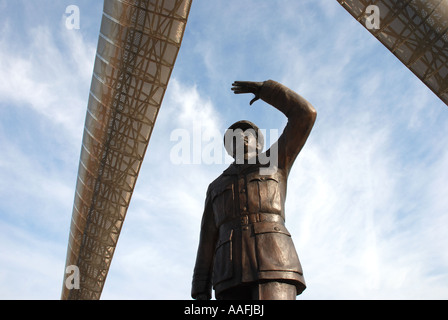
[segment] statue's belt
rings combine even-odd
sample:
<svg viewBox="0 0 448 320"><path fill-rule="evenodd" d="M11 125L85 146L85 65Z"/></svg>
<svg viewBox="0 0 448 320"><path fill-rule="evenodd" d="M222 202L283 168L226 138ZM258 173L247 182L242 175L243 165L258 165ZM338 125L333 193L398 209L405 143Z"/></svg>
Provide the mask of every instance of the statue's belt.
<svg viewBox="0 0 448 320"><path fill-rule="evenodd" d="M261 222L273 222L277 223L284 224L284 219L280 214L276 213L249 213L240 216L240 217L231 220L224 223L220 226L220 230L224 229L228 229L230 227L234 227L239 225L242 226L246 226L250 224Z"/></svg>

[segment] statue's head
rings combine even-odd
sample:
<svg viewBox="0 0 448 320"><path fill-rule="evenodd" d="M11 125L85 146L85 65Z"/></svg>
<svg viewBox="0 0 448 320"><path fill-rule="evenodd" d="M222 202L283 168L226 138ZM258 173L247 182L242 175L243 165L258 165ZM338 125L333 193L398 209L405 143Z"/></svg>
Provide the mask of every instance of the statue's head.
<svg viewBox="0 0 448 320"><path fill-rule="evenodd" d="M228 154L234 158L237 164L241 164L252 158L258 154L263 150L264 142L264 138L259 128L251 122L246 120L242 120L235 123L228 128L224 137L224 145Z"/></svg>

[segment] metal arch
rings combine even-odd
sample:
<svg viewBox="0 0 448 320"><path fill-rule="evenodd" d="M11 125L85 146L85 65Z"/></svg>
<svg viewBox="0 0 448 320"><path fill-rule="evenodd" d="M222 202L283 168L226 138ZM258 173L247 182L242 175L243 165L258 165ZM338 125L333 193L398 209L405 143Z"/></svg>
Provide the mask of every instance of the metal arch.
<svg viewBox="0 0 448 320"><path fill-rule="evenodd" d="M354 18L366 27L366 10L369 5L377 5L380 12L380 29L367 29L446 104L448 105L448 0L337 0Z"/></svg>
<svg viewBox="0 0 448 320"><path fill-rule="evenodd" d="M192 0L105 0L85 123L67 252L66 267L75 266L79 268L80 289L70 288L71 274L65 273L61 299L96 299L100 298L138 175L151 135L181 44L191 6Z"/></svg>

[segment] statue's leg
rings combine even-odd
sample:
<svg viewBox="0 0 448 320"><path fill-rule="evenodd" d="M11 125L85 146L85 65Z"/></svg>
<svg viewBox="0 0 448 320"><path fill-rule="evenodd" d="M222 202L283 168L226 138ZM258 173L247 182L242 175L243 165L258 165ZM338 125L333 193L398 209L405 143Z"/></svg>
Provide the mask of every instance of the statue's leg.
<svg viewBox="0 0 448 320"><path fill-rule="evenodd" d="M296 300L297 291L295 285L283 282L273 281L262 283L258 284L258 300Z"/></svg>

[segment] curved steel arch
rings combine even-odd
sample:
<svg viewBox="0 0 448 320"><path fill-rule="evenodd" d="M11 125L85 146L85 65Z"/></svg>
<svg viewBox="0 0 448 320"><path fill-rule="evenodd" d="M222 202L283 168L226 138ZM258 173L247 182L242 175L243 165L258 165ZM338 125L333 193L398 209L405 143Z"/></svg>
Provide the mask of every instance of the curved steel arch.
<svg viewBox="0 0 448 320"><path fill-rule="evenodd" d="M85 123L69 238L66 262L66 267L73 266L79 268L80 284L79 289L71 288L71 274L65 272L61 299L100 299L103 288L139 172L150 138L181 44L187 21L192 0L105 0Z"/></svg>
<svg viewBox="0 0 448 320"><path fill-rule="evenodd" d="M445 103L448 105L448 0L337 0L354 18L366 27L366 10L369 5L376 5L380 12L380 24L379 29L372 28L368 30Z"/></svg>

